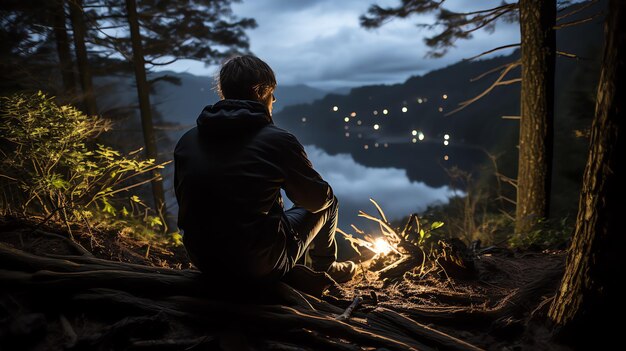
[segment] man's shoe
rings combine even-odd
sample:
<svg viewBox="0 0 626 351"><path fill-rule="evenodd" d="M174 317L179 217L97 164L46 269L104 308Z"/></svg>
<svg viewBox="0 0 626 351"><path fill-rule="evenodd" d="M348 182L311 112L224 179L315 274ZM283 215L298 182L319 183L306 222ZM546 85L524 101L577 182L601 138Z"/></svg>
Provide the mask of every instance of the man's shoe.
<svg viewBox="0 0 626 351"><path fill-rule="evenodd" d="M357 271L357 266L354 262L350 261L346 261L342 262L333 262L330 267L325 272L334 280L338 283L343 283L349 281L356 275Z"/></svg>

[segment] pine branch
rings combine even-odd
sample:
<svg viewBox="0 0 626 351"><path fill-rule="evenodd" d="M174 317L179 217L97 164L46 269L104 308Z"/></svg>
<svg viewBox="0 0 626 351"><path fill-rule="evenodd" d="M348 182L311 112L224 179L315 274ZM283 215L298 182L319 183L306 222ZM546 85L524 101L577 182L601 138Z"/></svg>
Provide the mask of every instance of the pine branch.
<svg viewBox="0 0 626 351"><path fill-rule="evenodd" d="M592 0L574 10L558 17L556 19L557 22L563 19L571 16L590 7L599 1L597 0Z"/></svg>
<svg viewBox="0 0 626 351"><path fill-rule="evenodd" d="M601 15L605 13L601 12L594 14L593 16L582 19L564 23L555 25L553 28L555 29L553 30L557 30L581 24L589 22L597 18Z"/></svg>
<svg viewBox="0 0 626 351"><path fill-rule="evenodd" d="M462 60L464 61L470 61L483 56L494 52L497 51L513 47L516 47L521 46L521 43L514 43L516 44L511 44L498 47L494 48L472 57L465 59Z"/></svg>
<svg viewBox="0 0 626 351"><path fill-rule="evenodd" d="M479 80L488 75L495 72L507 67L513 64L519 64L520 62L520 60L516 60L516 61L499 66L481 74L478 76L470 79L470 82L474 82Z"/></svg>
<svg viewBox="0 0 626 351"><path fill-rule="evenodd" d="M571 58L578 60L582 60L584 58L579 57L578 55L566 52L556 50L557 55L566 57Z"/></svg>
<svg viewBox="0 0 626 351"><path fill-rule="evenodd" d="M473 98L460 103L458 108L452 111L445 114L446 117L457 112L463 109L482 98L490 92L497 86L502 85L506 85L522 81L521 78L518 78L504 81L505 76L514 68L522 64L520 61L515 63L511 64L506 68L503 71L493 84L486 89L480 94Z"/></svg>
<svg viewBox="0 0 626 351"><path fill-rule="evenodd" d="M512 3L510 4L506 4L493 8L489 9L470 12L462 13L456 13L459 15L464 16L468 16L486 13L492 14L495 13L505 10L508 12L517 8L518 8L518 4L516 3Z"/></svg>

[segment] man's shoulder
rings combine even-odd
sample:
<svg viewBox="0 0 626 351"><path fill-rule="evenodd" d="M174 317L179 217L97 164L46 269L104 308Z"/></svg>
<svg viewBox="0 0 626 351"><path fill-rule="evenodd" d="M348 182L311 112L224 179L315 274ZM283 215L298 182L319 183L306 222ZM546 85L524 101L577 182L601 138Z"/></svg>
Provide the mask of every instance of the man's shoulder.
<svg viewBox="0 0 626 351"><path fill-rule="evenodd" d="M190 138L195 140L197 138L198 130L197 126L196 126L185 132L179 139L176 145L175 149L177 149L184 145L185 143L189 142Z"/></svg>
<svg viewBox="0 0 626 351"><path fill-rule="evenodd" d="M285 142L288 143L299 143L296 137L292 133L273 124L269 124L262 129L259 134L260 137L267 138L272 140Z"/></svg>

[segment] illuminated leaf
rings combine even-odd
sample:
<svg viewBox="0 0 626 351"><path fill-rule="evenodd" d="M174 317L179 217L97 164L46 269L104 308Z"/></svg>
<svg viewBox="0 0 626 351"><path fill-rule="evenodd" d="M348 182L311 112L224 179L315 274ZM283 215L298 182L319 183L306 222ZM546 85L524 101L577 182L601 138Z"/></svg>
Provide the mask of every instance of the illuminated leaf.
<svg viewBox="0 0 626 351"><path fill-rule="evenodd" d="M434 230L439 228L443 226L444 224L444 222L436 221L431 224L431 230Z"/></svg>

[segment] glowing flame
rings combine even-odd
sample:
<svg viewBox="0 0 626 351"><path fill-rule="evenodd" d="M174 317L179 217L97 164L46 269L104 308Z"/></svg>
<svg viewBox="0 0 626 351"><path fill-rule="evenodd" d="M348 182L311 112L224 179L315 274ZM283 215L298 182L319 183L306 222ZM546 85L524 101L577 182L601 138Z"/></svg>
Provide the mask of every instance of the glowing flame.
<svg viewBox="0 0 626 351"><path fill-rule="evenodd" d="M371 249L376 253L385 255L392 251L392 247L390 245L385 239L381 238L377 238L374 242Z"/></svg>

